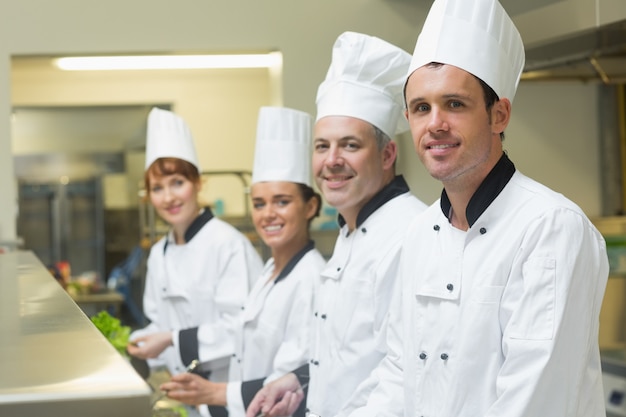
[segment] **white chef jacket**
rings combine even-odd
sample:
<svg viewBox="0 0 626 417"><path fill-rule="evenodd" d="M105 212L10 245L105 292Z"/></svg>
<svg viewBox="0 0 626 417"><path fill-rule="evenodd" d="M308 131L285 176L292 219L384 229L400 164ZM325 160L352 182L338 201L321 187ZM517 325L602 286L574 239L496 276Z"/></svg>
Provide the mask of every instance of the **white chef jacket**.
<svg viewBox="0 0 626 417"><path fill-rule="evenodd" d="M360 383L364 381L384 356L386 319L396 281L400 244L410 222L415 216L427 207L411 194L403 178L398 176L365 205L357 217L357 227L351 233L343 223L336 242L333 254L321 275L320 289L316 299L314 318L314 343L309 367L310 381L307 403L308 412L324 417L333 417L342 409L347 412L364 399L352 397Z"/></svg>
<svg viewBox="0 0 626 417"><path fill-rule="evenodd" d="M508 158L504 155L473 197L467 210L470 227L466 232L456 229L447 221L450 205L444 192L440 203L435 203L412 225L403 246L400 269L402 292L399 307L392 312L388 332L388 355L373 374L379 381L366 406L351 416L403 415L414 417L604 417L605 413L598 341L599 313L608 276L608 263L604 240L580 209L564 197L517 172ZM512 175L508 183L498 185L506 171Z"/></svg>
<svg viewBox="0 0 626 417"><path fill-rule="evenodd" d="M148 360L152 367L164 363L172 374L179 374L195 358L202 362L213 360L220 364L217 369L211 369L211 380L226 381L228 374L228 360L218 360L230 356L234 351L234 332L246 298L255 279L259 276L263 266L260 257L248 239L232 226L214 216L207 207L203 212L190 226L185 234L186 244L176 245L172 231L152 246L148 260L143 302L144 313L151 323L144 328L133 332L131 339L143 335L166 330L173 331L174 346L170 346L155 360ZM178 338L181 329L194 329L185 333L194 337Z"/></svg>
<svg viewBox="0 0 626 417"><path fill-rule="evenodd" d="M230 417L245 416L245 408L250 402L256 392L265 384L306 363L309 359L310 333L314 293L314 288L319 281L319 274L326 262L311 242L289 262L275 280L268 281L274 271L274 258L269 259L261 277L256 283L247 300L236 339L236 348L230 363L229 378L227 389L227 406ZM246 389L242 390L242 380L244 385Z"/></svg>

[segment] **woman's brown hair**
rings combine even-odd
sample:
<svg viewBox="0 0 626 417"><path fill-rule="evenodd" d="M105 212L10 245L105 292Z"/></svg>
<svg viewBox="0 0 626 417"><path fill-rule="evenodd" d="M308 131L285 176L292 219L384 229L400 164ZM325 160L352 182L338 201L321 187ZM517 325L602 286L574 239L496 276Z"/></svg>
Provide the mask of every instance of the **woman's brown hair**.
<svg viewBox="0 0 626 417"><path fill-rule="evenodd" d="M308 222L309 226L314 218L318 217L320 214L322 203L322 199L320 194L316 192L313 188L307 185L300 183L296 183L300 191L302 197L305 203L314 198L317 202L317 209L315 213Z"/></svg>
<svg viewBox="0 0 626 417"><path fill-rule="evenodd" d="M159 158L152 163L149 168L145 171L144 178L146 192L146 196L148 196L150 192L150 176L157 177L161 177L176 174L182 175L190 181L196 184L200 183L200 174L196 166L189 162L182 159L166 157L168 158Z"/></svg>

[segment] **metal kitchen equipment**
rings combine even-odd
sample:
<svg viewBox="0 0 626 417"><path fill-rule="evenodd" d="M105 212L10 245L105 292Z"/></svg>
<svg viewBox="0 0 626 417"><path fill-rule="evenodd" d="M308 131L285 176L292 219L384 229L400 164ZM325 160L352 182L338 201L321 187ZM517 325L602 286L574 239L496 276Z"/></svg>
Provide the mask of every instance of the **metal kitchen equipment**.
<svg viewBox="0 0 626 417"><path fill-rule="evenodd" d="M121 356L91 322L32 252L16 251L0 255L0 339L0 416L38 416L56 417L79 416L102 417L150 417L150 387L134 370L126 359Z"/></svg>

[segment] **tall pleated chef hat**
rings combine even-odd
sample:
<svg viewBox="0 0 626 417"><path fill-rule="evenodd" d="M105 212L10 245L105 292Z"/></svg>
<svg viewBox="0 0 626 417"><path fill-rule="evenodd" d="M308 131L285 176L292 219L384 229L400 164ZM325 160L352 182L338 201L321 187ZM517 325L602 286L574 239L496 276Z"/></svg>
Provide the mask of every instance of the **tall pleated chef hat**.
<svg viewBox="0 0 626 417"><path fill-rule="evenodd" d="M190 129L185 121L179 116L170 111L157 108L153 108L150 112L148 117L147 130L146 155L145 168L147 170L153 162L159 158L164 158L169 157L182 159L193 164L200 173L200 169L192 135Z"/></svg>
<svg viewBox="0 0 626 417"><path fill-rule="evenodd" d="M300 183L311 186L311 140L312 118L308 113L288 108L278 107L261 107L258 116L254 161L252 176L252 184L260 182L275 181L286 181Z"/></svg>
<svg viewBox="0 0 626 417"><path fill-rule="evenodd" d="M512 102L523 70L525 59L523 42L519 33L512 20L497 0L435 0L430 10L416 44L412 60L408 72L408 77L417 69L431 62L436 62L452 65L464 70L478 77L493 89L499 98L507 98Z"/></svg>
<svg viewBox="0 0 626 417"><path fill-rule="evenodd" d="M316 99L317 109L316 121L327 116L349 116L369 122L381 130L391 138L397 133L408 131L408 124L403 115L403 87L411 57L407 52L379 38L354 32L344 32L335 41L332 52L332 60L325 79L319 86Z"/></svg>

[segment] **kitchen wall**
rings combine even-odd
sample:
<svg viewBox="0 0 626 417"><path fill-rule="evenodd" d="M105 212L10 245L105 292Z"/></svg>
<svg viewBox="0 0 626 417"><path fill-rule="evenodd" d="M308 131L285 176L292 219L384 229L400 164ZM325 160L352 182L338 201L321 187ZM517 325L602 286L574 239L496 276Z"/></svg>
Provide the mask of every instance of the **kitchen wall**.
<svg viewBox="0 0 626 417"><path fill-rule="evenodd" d="M359 31L382 37L410 52L431 2L412 0L359 0L300 2L289 0L268 0L261 2L234 0L223 2L207 0L136 0L132 1L112 0L105 2L62 0L47 2L39 0L15 0L4 3L0 21L0 107L0 149L0 189L4 197L0 203L0 241L15 238L16 195L14 182L10 125L11 94L10 65L12 55L58 55L62 54L194 51L228 51L274 49L282 51L284 63L281 90L284 105L315 113L315 92L329 65L331 47L336 37L345 30ZM596 93L593 85L548 83L539 85L525 84L520 87L506 143L509 153L519 168L529 175L564 193L578 203L591 217L599 213L599 168L597 145ZM409 137L401 137L401 166L419 198L432 202L440 192L438 184L427 177L412 151ZM523 37L533 37L536 27L525 20L520 27ZM234 119L249 131L254 131L255 118ZM211 140L206 151L225 144ZM593 0L569 0L555 4L583 1L594 4ZM87 101L91 95L87 91L83 96Z"/></svg>
<svg viewBox="0 0 626 417"><path fill-rule="evenodd" d="M14 58L12 68L12 104L19 107L13 114L12 149L14 156L42 152L125 152L127 177L114 180L119 189L126 190L127 205L137 207L138 184L143 178L144 160L139 148L145 144L145 123L150 105L166 105L186 120L190 127L197 147L200 166L204 171L251 170L258 109L264 105L279 105L272 92L276 88L268 69L148 71L132 71L110 72L104 71L70 72L54 69L49 59L32 59ZM225 207L237 213L243 213L243 187L236 176L207 177L204 199L208 204L219 198L225 201ZM122 122L132 126L115 126L111 124ZM88 106L89 110L80 111L78 106ZM52 124L51 118L57 118L57 125Z"/></svg>

